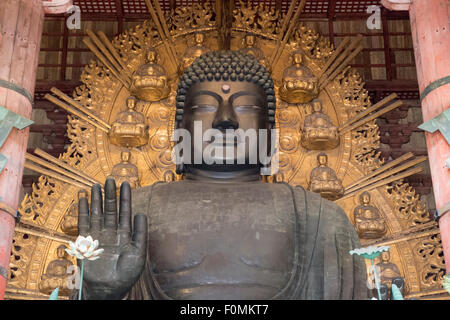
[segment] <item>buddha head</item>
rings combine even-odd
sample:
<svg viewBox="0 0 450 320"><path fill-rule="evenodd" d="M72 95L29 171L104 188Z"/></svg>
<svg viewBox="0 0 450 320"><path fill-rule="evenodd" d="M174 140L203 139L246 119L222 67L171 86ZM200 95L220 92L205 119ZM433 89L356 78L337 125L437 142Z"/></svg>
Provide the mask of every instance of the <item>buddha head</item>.
<svg viewBox="0 0 450 320"><path fill-rule="evenodd" d="M66 250L65 252L66 247L65 245L61 245L57 247L56 252L58 258L60 259L64 259L66 256Z"/></svg>
<svg viewBox="0 0 450 320"><path fill-rule="evenodd" d="M328 161L328 157L326 153L325 153L322 152L317 155L317 161L320 166L327 166Z"/></svg>
<svg viewBox="0 0 450 320"><path fill-rule="evenodd" d="M382 263L386 263L390 261L390 252L388 251L383 251L381 254L381 261Z"/></svg>
<svg viewBox="0 0 450 320"><path fill-rule="evenodd" d="M137 99L135 97L131 96L127 98L126 103L127 107L129 111L134 111L136 107Z"/></svg>
<svg viewBox="0 0 450 320"><path fill-rule="evenodd" d="M370 203L370 201L371 197L369 192L366 191L364 192L360 195L360 203L363 205L369 205Z"/></svg>
<svg viewBox="0 0 450 320"><path fill-rule="evenodd" d="M320 100L314 100L312 104L313 109L314 113L321 113L322 111L322 104Z"/></svg>
<svg viewBox="0 0 450 320"><path fill-rule="evenodd" d="M148 63L155 64L157 59L157 53L155 49L151 48L152 49L149 49L146 56L147 62Z"/></svg>
<svg viewBox="0 0 450 320"><path fill-rule="evenodd" d="M256 41L256 39L254 35L252 34L247 34L245 37L245 45L248 47L253 47L255 45Z"/></svg>
<svg viewBox="0 0 450 320"><path fill-rule="evenodd" d="M213 138L209 140L205 136L208 130L226 134L233 130L242 129L241 132L268 130L268 138L270 143L270 131L275 121L275 93L273 87L273 82L269 73L253 56L236 51L218 51L204 54L195 60L193 64L187 68L179 83L177 94L177 105L176 127L187 130L195 140L194 125L201 123L201 134L203 138L201 144L191 143L191 162L184 162L184 169L194 168L218 172L228 172L261 167L259 156L256 162L249 161L250 157L250 143L237 139L218 141ZM234 157L225 156L225 150L221 156L224 163L206 163L204 157L200 165L195 159L196 155L204 155L206 151L219 146L224 149L233 150ZM245 154L238 158L238 148L244 146ZM260 134L256 134L257 141L255 145L259 145Z"/></svg>
<svg viewBox="0 0 450 320"><path fill-rule="evenodd" d="M194 40L196 45L199 46L203 45L204 39L204 34L199 32L200 33L195 33L194 38Z"/></svg>
<svg viewBox="0 0 450 320"><path fill-rule="evenodd" d="M126 151L122 151L121 154L121 162L124 163L128 163L131 157L131 152L127 150Z"/></svg>
<svg viewBox="0 0 450 320"><path fill-rule="evenodd" d="M292 58L295 65L300 66L303 62L303 55L301 51L296 51L292 54Z"/></svg>

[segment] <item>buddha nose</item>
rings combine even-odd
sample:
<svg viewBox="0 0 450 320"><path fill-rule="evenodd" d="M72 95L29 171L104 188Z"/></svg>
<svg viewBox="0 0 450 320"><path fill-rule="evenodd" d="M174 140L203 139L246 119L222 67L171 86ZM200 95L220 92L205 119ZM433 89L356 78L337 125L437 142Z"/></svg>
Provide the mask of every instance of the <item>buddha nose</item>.
<svg viewBox="0 0 450 320"><path fill-rule="evenodd" d="M232 106L226 103L221 105L220 106L215 116L212 126L215 129L221 130L222 131L228 129L233 129L235 130L239 128L239 124L237 120L237 118Z"/></svg>

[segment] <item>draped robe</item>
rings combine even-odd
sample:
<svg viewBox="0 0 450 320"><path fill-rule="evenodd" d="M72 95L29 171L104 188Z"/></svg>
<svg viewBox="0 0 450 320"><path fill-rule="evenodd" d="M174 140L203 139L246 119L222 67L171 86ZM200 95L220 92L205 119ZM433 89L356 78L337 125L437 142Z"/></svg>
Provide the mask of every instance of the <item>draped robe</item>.
<svg viewBox="0 0 450 320"><path fill-rule="evenodd" d="M208 286L200 284L186 289L186 284L202 276L195 268L188 268L173 274L164 269L174 268L161 266L165 256L177 253L180 247L185 248L188 237L182 238L183 234L191 235L187 229L202 216L207 220L215 213L214 209L229 203L229 212L240 211L245 215L247 210L253 225L264 219L264 225L275 225L292 240L276 249L287 252L289 263L279 282L270 286L279 286L275 294L252 295L250 289L250 296L230 295L236 299L366 299L367 295L365 263L362 257L348 254L350 250L360 247L359 239L351 223L342 209L334 203L322 198L317 194L306 191L301 187L295 187L285 184L271 184L255 182L228 187L212 184L201 185L188 181L166 183L157 183L152 186L133 190L132 198L133 214L146 213L149 219L149 241L146 266L140 278L128 294L128 299L226 299L230 298L225 286L222 294L215 291L209 296ZM242 272L233 271L237 265L224 260L223 265L216 265L217 270L203 268L205 278L216 279L215 272L232 278L229 274L236 274L236 281L251 282L270 283L272 277L276 278L277 272L272 276L259 266L253 269L246 265L242 267ZM173 243L175 238L179 243L168 252L161 253L157 248L160 244ZM259 241L248 240L242 246L258 252L265 249L252 244ZM193 218L183 217L183 210L191 206L195 207ZM219 227L216 231L219 238L221 225L227 223L222 216L224 222L212 224ZM236 224L240 226L247 224L245 217ZM164 228L165 224L167 230L161 234L158 228ZM267 279L261 277L264 271L268 273ZM214 237L207 241L214 246ZM181 289L176 289L178 285L185 286ZM264 250L263 255L272 254ZM240 252L240 246L233 249ZM179 259L180 253L173 258ZM224 239L219 241L225 242L230 239ZM203 259L201 264L208 264ZM185 292L195 292L190 295Z"/></svg>

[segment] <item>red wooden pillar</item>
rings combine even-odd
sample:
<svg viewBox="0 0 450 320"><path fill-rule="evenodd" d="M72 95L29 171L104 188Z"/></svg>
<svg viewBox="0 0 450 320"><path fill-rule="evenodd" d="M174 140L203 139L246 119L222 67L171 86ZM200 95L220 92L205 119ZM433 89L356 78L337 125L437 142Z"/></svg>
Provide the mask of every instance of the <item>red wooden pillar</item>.
<svg viewBox="0 0 450 320"><path fill-rule="evenodd" d="M0 5L0 105L26 118L31 118L32 105L44 18L44 6L48 13L63 13L71 6L71 0L44 1L40 0L1 0ZM13 128L6 141L0 149L0 153L8 158L8 162L0 174L0 201L2 205L0 212L0 301L4 297L15 222L12 213L17 210L25 156L28 138L28 128L21 130ZM10 208L5 210L5 206Z"/></svg>
<svg viewBox="0 0 450 320"><path fill-rule="evenodd" d="M422 112L424 122L434 118L446 110L450 108L450 2L446 0L382 0L383 5L387 8L393 10L409 10L419 86L421 96ZM437 209L443 214L450 201L450 170L444 162L450 157L450 147L441 132L437 131L433 133L425 133L426 137L429 160ZM450 214L445 214L439 221L442 242L447 271L450 272Z"/></svg>
<svg viewBox="0 0 450 320"><path fill-rule="evenodd" d="M44 16L42 0L2 0L0 7L0 25L2 37L0 41L0 105L26 118L30 118L31 114L37 67ZM8 161L0 175L0 201L15 210L17 209L23 170L24 160L28 138L28 128L19 131L14 127L2 147L0 153L7 157ZM11 247L15 222L13 216L0 209L0 299L3 299L6 283L7 272L10 260Z"/></svg>

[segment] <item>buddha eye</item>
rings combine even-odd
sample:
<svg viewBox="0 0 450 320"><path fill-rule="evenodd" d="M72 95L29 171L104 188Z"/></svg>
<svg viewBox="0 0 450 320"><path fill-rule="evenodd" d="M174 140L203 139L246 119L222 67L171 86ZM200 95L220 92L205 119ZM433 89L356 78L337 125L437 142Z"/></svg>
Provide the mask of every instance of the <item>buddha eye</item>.
<svg viewBox="0 0 450 320"><path fill-rule="evenodd" d="M261 110L262 108L261 106L255 105L239 105L234 107L236 112L256 112Z"/></svg>
<svg viewBox="0 0 450 320"><path fill-rule="evenodd" d="M215 112L217 110L217 106L211 105L201 104L197 104L199 105L194 105L190 108L194 111L197 112Z"/></svg>

